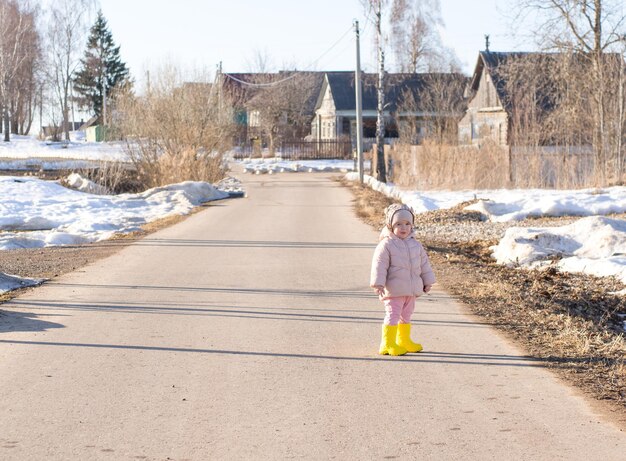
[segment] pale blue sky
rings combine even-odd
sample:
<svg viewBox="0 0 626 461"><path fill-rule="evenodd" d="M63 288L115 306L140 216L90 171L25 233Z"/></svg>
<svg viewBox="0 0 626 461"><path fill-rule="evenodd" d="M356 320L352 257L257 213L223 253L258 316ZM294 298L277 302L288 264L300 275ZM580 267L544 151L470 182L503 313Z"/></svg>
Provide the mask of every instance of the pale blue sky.
<svg viewBox="0 0 626 461"><path fill-rule="evenodd" d="M251 63L258 52L268 55L274 65L272 70L291 68L318 70L352 70L355 66L353 19L359 20L362 32L362 62L364 70L375 71L376 62L372 49L373 26L367 23L360 0L318 0L314 2L298 0L159 0L100 0L100 4L117 44L121 45L121 54L136 79L141 82L146 71L170 61L188 71L204 69L214 73L217 64L222 60L224 72L238 72L251 70ZM506 34L511 21L505 16L514 0L441 0L443 18L445 25L444 38L447 45L456 51L466 73L471 73L479 50L484 49L484 34L490 33L491 49L496 51L519 50L519 41ZM391 51L386 54L391 61Z"/></svg>

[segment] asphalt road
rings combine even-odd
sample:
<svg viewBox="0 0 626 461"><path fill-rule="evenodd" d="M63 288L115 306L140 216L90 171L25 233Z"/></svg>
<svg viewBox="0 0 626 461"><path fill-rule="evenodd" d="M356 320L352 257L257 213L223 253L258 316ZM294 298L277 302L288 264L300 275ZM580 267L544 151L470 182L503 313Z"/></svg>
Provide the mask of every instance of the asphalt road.
<svg viewBox="0 0 626 461"><path fill-rule="evenodd" d="M383 307L367 287L370 261L378 233L359 221L352 210L350 193L324 174L287 174L243 177L249 197L218 202L183 222L156 233L106 259L56 279L2 306L0 333L0 460L203 460L282 459L557 460L625 460L626 434L582 397L547 371L541 362L527 357L436 287L431 296L419 299L414 320L414 338L423 343L426 352L399 357L377 356Z"/></svg>

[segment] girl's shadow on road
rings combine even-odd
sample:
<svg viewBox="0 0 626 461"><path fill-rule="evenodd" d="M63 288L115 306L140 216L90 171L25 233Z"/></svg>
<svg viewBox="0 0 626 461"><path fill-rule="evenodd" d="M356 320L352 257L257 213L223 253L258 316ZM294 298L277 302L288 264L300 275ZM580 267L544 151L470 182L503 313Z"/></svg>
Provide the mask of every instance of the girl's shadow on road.
<svg viewBox="0 0 626 461"><path fill-rule="evenodd" d="M43 331L56 328L64 328L64 325L57 323L41 320L42 314L38 314L27 312L17 312L13 311L9 312L0 310L0 334L2 333L20 331L24 332L33 331ZM58 314L54 316L59 316Z"/></svg>

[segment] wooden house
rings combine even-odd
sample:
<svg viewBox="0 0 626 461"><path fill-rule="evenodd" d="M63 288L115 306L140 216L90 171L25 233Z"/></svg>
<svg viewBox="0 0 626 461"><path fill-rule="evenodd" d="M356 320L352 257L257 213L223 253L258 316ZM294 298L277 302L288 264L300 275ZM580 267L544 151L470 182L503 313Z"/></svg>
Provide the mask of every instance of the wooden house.
<svg viewBox="0 0 626 461"><path fill-rule="evenodd" d="M505 82L498 72L498 66L510 58L512 53L501 53L486 51L481 51L467 89L465 95L468 100L468 106L465 114L458 125L459 143L464 144L476 144L489 139L500 145L508 145L508 135L510 114L505 103Z"/></svg>
<svg viewBox="0 0 626 461"><path fill-rule="evenodd" d="M562 65L573 66L584 65L584 55L568 55L557 53L525 52L503 52L481 51L465 94L468 100L467 110L459 123L459 144L480 144L488 140L502 146L513 146L527 143L528 139L517 139L522 131L533 128L533 123L540 126L554 110L561 96L557 87L556 75L550 71ZM558 144L561 134L539 129L538 138L533 141L540 145Z"/></svg>
<svg viewBox="0 0 626 461"><path fill-rule="evenodd" d="M446 73L431 73L427 74L386 74L384 114L385 119L385 139L397 139L404 123L412 123L417 125L417 138L413 142L418 143L431 131L434 123L439 119L448 119L457 122L464 110L462 90L467 78L460 74ZM354 139L356 135L356 111L355 78L354 72L326 72L315 107L315 116L311 123L311 138L320 140L345 139ZM375 138L377 113L377 74L363 73L362 78L362 113L364 138ZM432 97L437 94L445 94L445 101Z"/></svg>
<svg viewBox="0 0 626 461"><path fill-rule="evenodd" d="M223 102L232 108L237 128L236 143L242 144L268 135L268 124L262 118L270 116L277 120L270 128L281 139L339 140L356 142L356 117L355 76L354 71L324 72L281 71L277 73L234 73L222 74L221 91ZM385 138L390 139L398 138L400 132L407 123L416 126L416 139L412 141L417 144L433 130L433 126L442 120L453 122L456 140L456 124L464 112L463 90L468 80L462 74L446 73L429 73L425 74L386 74L385 95ZM377 114L377 74L362 73L362 99L364 138L375 138ZM285 112L283 116L276 113L276 108L282 108ZM286 93L295 91L300 92L296 98ZM445 101L433 95L444 95ZM297 107L291 107L295 101Z"/></svg>
<svg viewBox="0 0 626 461"><path fill-rule="evenodd" d="M324 77L324 72L281 71L276 73L234 73L222 74L222 103L230 106L233 111L234 121L237 127L236 142L245 143L253 139L262 138L267 130L267 117L275 117L277 121L273 129L279 132L282 136L303 137L309 132L310 120L313 116L315 103ZM296 95L287 93L284 89L289 88L290 93L294 92L294 80L296 88L301 94ZM295 112L299 113L297 117L290 116ZM296 102L299 107L291 107ZM281 110L285 113L276 115ZM304 82L298 86L298 82Z"/></svg>

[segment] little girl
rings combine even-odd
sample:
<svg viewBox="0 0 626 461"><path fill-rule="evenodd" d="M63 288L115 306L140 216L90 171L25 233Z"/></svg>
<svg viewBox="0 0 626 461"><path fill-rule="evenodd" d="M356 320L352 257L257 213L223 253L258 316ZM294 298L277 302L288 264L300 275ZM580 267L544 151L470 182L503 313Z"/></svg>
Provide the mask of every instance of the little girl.
<svg viewBox="0 0 626 461"><path fill-rule="evenodd" d="M385 225L380 235L380 241L375 250L372 263L370 284L384 304L386 312L382 329L382 339L379 354L402 355L408 352L421 352L422 346L410 340L410 322L415 306L415 299L424 293L428 293L435 282L435 278L426 252L421 244L416 240L413 229L414 215L410 208L402 204L392 204L385 211Z"/></svg>

